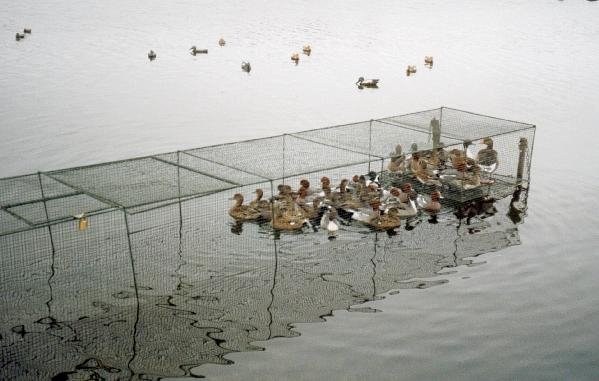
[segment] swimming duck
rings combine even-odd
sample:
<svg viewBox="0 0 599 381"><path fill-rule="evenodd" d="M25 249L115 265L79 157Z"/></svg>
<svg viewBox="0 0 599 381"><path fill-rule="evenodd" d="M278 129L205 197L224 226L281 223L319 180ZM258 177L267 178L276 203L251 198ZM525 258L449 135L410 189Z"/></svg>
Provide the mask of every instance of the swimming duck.
<svg viewBox="0 0 599 381"><path fill-rule="evenodd" d="M407 204L410 200L414 200L418 197L417 193L413 190L411 183L407 182L402 184L400 188L401 192L399 196L400 201Z"/></svg>
<svg viewBox="0 0 599 381"><path fill-rule="evenodd" d="M381 230L383 231L395 229L401 225L401 221L397 208L391 208L385 213L381 213L380 208L381 204L380 200L375 200L371 202L373 210L371 217L367 224L371 229L376 230Z"/></svg>
<svg viewBox="0 0 599 381"><path fill-rule="evenodd" d="M294 203L288 204L280 203L276 203L273 207L274 213L271 224L275 230L297 230L301 229L306 221L306 218L300 207Z"/></svg>
<svg viewBox="0 0 599 381"><path fill-rule="evenodd" d="M15 37L17 41L21 40L21 39L25 38L25 34L21 33L19 33L17 32Z"/></svg>
<svg viewBox="0 0 599 381"><path fill-rule="evenodd" d="M31 34L32 32L33 31L29 28L24 28L23 33L27 34Z"/></svg>
<svg viewBox="0 0 599 381"><path fill-rule="evenodd" d="M208 50L206 49L197 49L196 46L192 46L190 49L190 54L194 55L195 56L197 54L207 54L208 52Z"/></svg>
<svg viewBox="0 0 599 381"><path fill-rule="evenodd" d="M243 61L241 65L242 70L248 72L248 74L251 70L251 66L249 62Z"/></svg>
<svg viewBox="0 0 599 381"><path fill-rule="evenodd" d="M328 233L328 238L333 239L335 238L339 229L337 218L337 210L333 207L329 207L327 211L323 215L320 222L320 226L326 229Z"/></svg>
<svg viewBox="0 0 599 381"><path fill-rule="evenodd" d="M221 37L219 40L219 42L218 42L220 46L225 46L226 42L225 42L224 38Z"/></svg>
<svg viewBox="0 0 599 381"><path fill-rule="evenodd" d="M263 190L259 188L255 190L256 196L254 200L249 203L249 207L250 207L259 211L262 219L266 220L270 220L272 217L272 207L270 202L262 199L263 197Z"/></svg>
<svg viewBox="0 0 599 381"><path fill-rule="evenodd" d="M425 64L432 66L433 64L433 57L431 56L425 56L424 60Z"/></svg>
<svg viewBox="0 0 599 381"><path fill-rule="evenodd" d="M293 53L291 56L291 60L295 62L297 64L299 60L299 54L297 53Z"/></svg>
<svg viewBox="0 0 599 381"><path fill-rule="evenodd" d="M311 54L311 47L310 45L306 45L302 47L304 48L302 49L304 54L309 55Z"/></svg>
<svg viewBox="0 0 599 381"><path fill-rule="evenodd" d="M239 193L237 193L233 196L233 200L235 200L235 205L229 209L229 215L237 220L246 221L255 220L260 219L261 215L260 211L248 205L242 205L244 200L243 195Z"/></svg>
<svg viewBox="0 0 599 381"><path fill-rule="evenodd" d="M152 60L156 59L157 55L156 54L153 50L149 50L151 51L148 53L148 57L151 61Z"/></svg>
<svg viewBox="0 0 599 381"><path fill-rule="evenodd" d="M441 193L438 191L433 191L430 196L430 200L424 205L423 210L431 216L430 223L437 223L437 215L441 209L441 205L439 201L441 197Z"/></svg>
<svg viewBox="0 0 599 381"><path fill-rule="evenodd" d="M357 87L361 89L365 87L370 88L377 88L378 86L379 79L371 79L365 80L364 77L359 77L357 82L356 83Z"/></svg>

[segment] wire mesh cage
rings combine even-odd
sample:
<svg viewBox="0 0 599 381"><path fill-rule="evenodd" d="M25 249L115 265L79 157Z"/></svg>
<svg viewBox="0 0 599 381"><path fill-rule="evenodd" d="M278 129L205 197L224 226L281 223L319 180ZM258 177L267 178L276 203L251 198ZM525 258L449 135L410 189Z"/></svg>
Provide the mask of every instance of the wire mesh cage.
<svg viewBox="0 0 599 381"><path fill-rule="evenodd" d="M443 107L436 109L397 116L264 138L187 150L107 163L0 179L0 235L7 234L114 210L121 209L131 215L168 206L179 201L216 194L225 191L238 194L246 185L253 189L245 196L248 201L258 186L267 192L266 199L276 195L279 184L290 184L298 189L300 179L308 179L316 190L322 176L330 177L334 188L341 180L368 174L385 190L409 183L418 192L426 196L436 191L441 192L443 205L452 208L462 203L486 197L498 199L508 196L517 189L528 185L535 129L533 125Z"/></svg>

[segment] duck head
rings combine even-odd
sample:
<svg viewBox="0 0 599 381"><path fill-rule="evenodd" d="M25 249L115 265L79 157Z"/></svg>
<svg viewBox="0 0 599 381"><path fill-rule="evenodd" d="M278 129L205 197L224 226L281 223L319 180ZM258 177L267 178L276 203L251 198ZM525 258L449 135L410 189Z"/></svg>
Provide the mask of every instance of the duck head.
<svg viewBox="0 0 599 381"><path fill-rule="evenodd" d="M356 83L357 85L361 85L364 81L364 77L359 77Z"/></svg>
<svg viewBox="0 0 599 381"><path fill-rule="evenodd" d="M231 199L235 201L235 205L238 206L242 205L242 204L244 200L243 195L239 193L236 193Z"/></svg>

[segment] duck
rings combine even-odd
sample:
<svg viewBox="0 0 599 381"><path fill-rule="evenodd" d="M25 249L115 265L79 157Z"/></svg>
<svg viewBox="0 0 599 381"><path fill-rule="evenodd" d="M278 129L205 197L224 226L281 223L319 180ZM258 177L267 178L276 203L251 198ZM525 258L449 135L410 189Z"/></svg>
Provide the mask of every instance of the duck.
<svg viewBox="0 0 599 381"><path fill-rule="evenodd" d="M337 220L337 210L333 207L329 207L327 211L323 215L320 222L320 226L326 229L328 233L328 238L333 239L336 237L339 226Z"/></svg>
<svg viewBox="0 0 599 381"><path fill-rule="evenodd" d="M409 75L414 74L417 72L416 66L414 65L408 65L406 71L407 76L411 76Z"/></svg>
<svg viewBox="0 0 599 381"><path fill-rule="evenodd" d="M424 60L425 64L432 65L433 63L433 57L431 56L425 56Z"/></svg>
<svg viewBox="0 0 599 381"><path fill-rule="evenodd" d="M416 199L418 195L417 194L413 189L411 183L407 182L402 184L400 188L401 190L399 197L400 202L408 204L410 200L412 200Z"/></svg>
<svg viewBox="0 0 599 381"><path fill-rule="evenodd" d="M271 222L272 227L277 230L288 230L288 231L301 229L307 220L302 210L294 203L276 203L273 207L274 213Z"/></svg>
<svg viewBox="0 0 599 381"><path fill-rule="evenodd" d="M241 65L242 70L248 72L248 74L251 70L251 66L249 62L243 61Z"/></svg>
<svg viewBox="0 0 599 381"><path fill-rule="evenodd" d="M309 55L311 54L311 47L310 45L306 45L302 47L304 48L302 49L304 54Z"/></svg>
<svg viewBox="0 0 599 381"><path fill-rule="evenodd" d="M236 193L232 198L235 202L234 206L229 209L229 215L235 219L241 221L248 221L260 219L261 215L260 211L248 205L243 205L244 198L242 194Z"/></svg>
<svg viewBox="0 0 599 381"><path fill-rule="evenodd" d="M195 56L197 54L207 54L208 52L208 50L206 49L197 49L196 46L193 46L189 49L191 54Z"/></svg>
<svg viewBox="0 0 599 381"><path fill-rule="evenodd" d="M298 63L299 59L299 54L297 53L293 53L291 56L291 60L294 61L296 62L294 63Z"/></svg>
<svg viewBox="0 0 599 381"><path fill-rule="evenodd" d="M220 46L225 46L226 42L225 42L224 38L221 37L218 42Z"/></svg>
<svg viewBox="0 0 599 381"><path fill-rule="evenodd" d="M367 80L363 78L365 77L359 77L357 82L356 83L357 87L361 89L365 87L370 88L377 88L378 86L379 79L369 79Z"/></svg>
<svg viewBox="0 0 599 381"><path fill-rule="evenodd" d="M17 41L21 40L21 39L25 38L25 34L23 33L19 33L17 32L15 37Z"/></svg>
<svg viewBox="0 0 599 381"><path fill-rule="evenodd" d="M27 34L31 34L32 32L31 28L24 28L23 33Z"/></svg>
<svg viewBox="0 0 599 381"><path fill-rule="evenodd" d="M416 216L418 212L415 201L409 197L406 202L402 202L400 198L401 194L400 190L396 188L391 188L390 192L390 196L385 200L385 206L387 213L393 209L395 209L394 213L396 213L399 218L408 218Z"/></svg>
<svg viewBox="0 0 599 381"><path fill-rule="evenodd" d="M382 231L393 230L401 225L401 219L397 208L391 208L385 213L381 213L380 208L381 204L380 200L374 200L371 204L373 211L371 217L366 224L372 229Z"/></svg>
<svg viewBox="0 0 599 381"><path fill-rule="evenodd" d="M148 54L148 58L151 60L152 60L156 59L157 55L156 54L153 50L150 50Z"/></svg>
<svg viewBox="0 0 599 381"><path fill-rule="evenodd" d="M483 172L489 174L489 178L482 181L485 183L492 183L493 181L491 178L492 173L497 169L498 163L498 155L497 151L493 149L493 142L492 138L489 137L482 139L482 143L487 147L482 149L477 153L476 157L476 161L480 168Z"/></svg>
<svg viewBox="0 0 599 381"><path fill-rule="evenodd" d="M266 220L270 220L272 217L272 206L270 202L262 199L263 197L263 190L259 188L255 190L256 197L248 205L250 207L259 211L262 219Z"/></svg>
<svg viewBox="0 0 599 381"><path fill-rule="evenodd" d="M425 204L423 208L424 212L430 216L429 223L437 224L437 216L441 209L440 198L442 197L440 191L435 191L430 194L430 200Z"/></svg>

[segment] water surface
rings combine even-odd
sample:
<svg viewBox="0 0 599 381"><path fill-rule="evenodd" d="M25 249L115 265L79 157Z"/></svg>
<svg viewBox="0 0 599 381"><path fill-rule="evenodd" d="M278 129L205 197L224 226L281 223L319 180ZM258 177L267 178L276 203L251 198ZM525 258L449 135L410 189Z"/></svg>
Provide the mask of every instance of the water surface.
<svg viewBox="0 0 599 381"><path fill-rule="evenodd" d="M25 2L5 4L1 9L0 114L0 175L6 176L74 166L389 116L446 105L537 125L528 216L518 230L521 244L475 258L481 266L467 267L460 263L456 272L430 278L450 281L435 287L403 291L366 305L382 313L351 313L344 310L353 300L325 305L335 311L325 324L297 324L300 337L273 339L269 333L251 336L265 351L227 354L236 364L225 366L200 366L195 372L216 379L494 379L593 379L599 372L596 356L599 347L595 269L599 266L595 253L599 243L597 228L597 152L592 145L598 120L595 108L599 85L597 43L599 7L588 1L511 1L491 4L473 1L385 2L380 3L291 1L286 3L226 4L205 1L149 2ZM379 90L359 90L353 85L359 76L381 78ZM313 52L296 66L288 58L304 44L312 44ZM108 355L131 361L130 350L108 345ZM34 31L22 41L14 42L14 33L27 25ZM187 51L191 45L208 48L209 55L192 57ZM425 54L436 57L433 70L426 70L421 63ZM251 61L253 70L249 75L239 68L242 59ZM405 77L407 64L419 65L416 76ZM159 57L150 63L146 55L153 48ZM228 41L224 48L216 44L221 36ZM122 348L131 348L129 335ZM43 308L49 295L39 299ZM76 349L75 358L87 349ZM46 274L38 282L48 284ZM108 339L99 333L94 340ZM292 315L288 322L301 322Z"/></svg>

